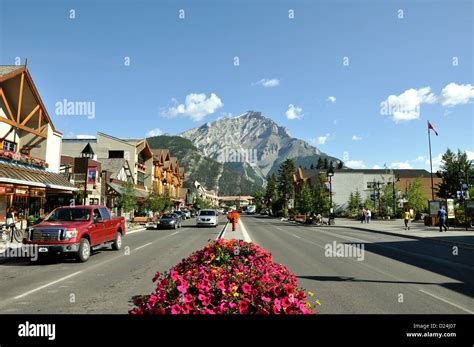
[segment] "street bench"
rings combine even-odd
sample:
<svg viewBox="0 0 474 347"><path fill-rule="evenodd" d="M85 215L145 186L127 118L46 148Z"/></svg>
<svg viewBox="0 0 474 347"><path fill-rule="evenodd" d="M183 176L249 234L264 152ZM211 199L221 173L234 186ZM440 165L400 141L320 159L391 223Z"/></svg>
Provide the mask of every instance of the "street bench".
<svg viewBox="0 0 474 347"><path fill-rule="evenodd" d="M305 223L306 221L306 215L300 214L295 214L293 217L293 219L297 222Z"/></svg>
<svg viewBox="0 0 474 347"><path fill-rule="evenodd" d="M147 217L135 217L132 219L132 223L146 224L147 223L149 218Z"/></svg>

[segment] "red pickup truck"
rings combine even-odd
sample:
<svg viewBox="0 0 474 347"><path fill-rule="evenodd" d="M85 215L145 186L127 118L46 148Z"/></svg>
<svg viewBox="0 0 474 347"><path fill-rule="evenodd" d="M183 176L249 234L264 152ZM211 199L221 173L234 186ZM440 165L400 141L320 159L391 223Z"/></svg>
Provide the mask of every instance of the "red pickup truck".
<svg viewBox="0 0 474 347"><path fill-rule="evenodd" d="M29 245L37 245L38 254L74 254L79 261L86 262L90 257L92 248L101 245L111 243L114 250L119 250L122 246L122 238L125 234L125 221L123 217L112 217L110 210L106 206L92 205L90 206L68 206L56 208L40 223L29 228L28 237L24 242Z"/></svg>

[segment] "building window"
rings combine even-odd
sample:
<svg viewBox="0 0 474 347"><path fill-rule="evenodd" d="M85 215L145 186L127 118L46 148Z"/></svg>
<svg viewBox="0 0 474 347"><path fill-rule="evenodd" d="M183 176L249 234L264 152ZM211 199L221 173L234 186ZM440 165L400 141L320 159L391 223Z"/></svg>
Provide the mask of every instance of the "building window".
<svg viewBox="0 0 474 347"><path fill-rule="evenodd" d="M122 150L109 150L109 158L124 158L124 151Z"/></svg>
<svg viewBox="0 0 474 347"><path fill-rule="evenodd" d="M138 156L138 163L143 165L145 164L145 160L142 154L140 153Z"/></svg>
<svg viewBox="0 0 474 347"><path fill-rule="evenodd" d="M12 152L16 152L17 145L16 143L4 140L3 143L3 150Z"/></svg>
<svg viewBox="0 0 474 347"><path fill-rule="evenodd" d="M367 182L367 189L374 189L374 182Z"/></svg>
<svg viewBox="0 0 474 347"><path fill-rule="evenodd" d="M139 185L143 185L144 187L145 179L145 174L142 172L138 172L137 175L137 184Z"/></svg>

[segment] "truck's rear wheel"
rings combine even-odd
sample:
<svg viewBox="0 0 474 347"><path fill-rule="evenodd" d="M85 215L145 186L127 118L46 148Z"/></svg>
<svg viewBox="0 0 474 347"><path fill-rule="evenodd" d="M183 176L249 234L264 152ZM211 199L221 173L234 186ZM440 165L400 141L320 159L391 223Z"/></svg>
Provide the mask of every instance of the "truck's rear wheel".
<svg viewBox="0 0 474 347"><path fill-rule="evenodd" d="M117 232L116 235L116 237L112 245L112 249L115 250L120 250L122 247L122 234L119 232Z"/></svg>
<svg viewBox="0 0 474 347"><path fill-rule="evenodd" d="M88 240L85 238L84 238L80 240L79 250L77 255L77 259L81 262L85 262L90 258L91 250L90 244Z"/></svg>

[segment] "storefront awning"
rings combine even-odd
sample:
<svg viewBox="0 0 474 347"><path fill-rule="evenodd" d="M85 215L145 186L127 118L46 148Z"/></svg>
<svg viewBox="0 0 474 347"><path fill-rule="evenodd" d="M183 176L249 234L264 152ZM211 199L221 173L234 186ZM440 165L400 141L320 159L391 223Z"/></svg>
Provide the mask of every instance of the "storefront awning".
<svg viewBox="0 0 474 347"><path fill-rule="evenodd" d="M53 189L71 191L77 190L77 188L64 177L60 174L47 171L46 170L33 168L14 163L0 162L0 183L4 183L21 185Z"/></svg>

